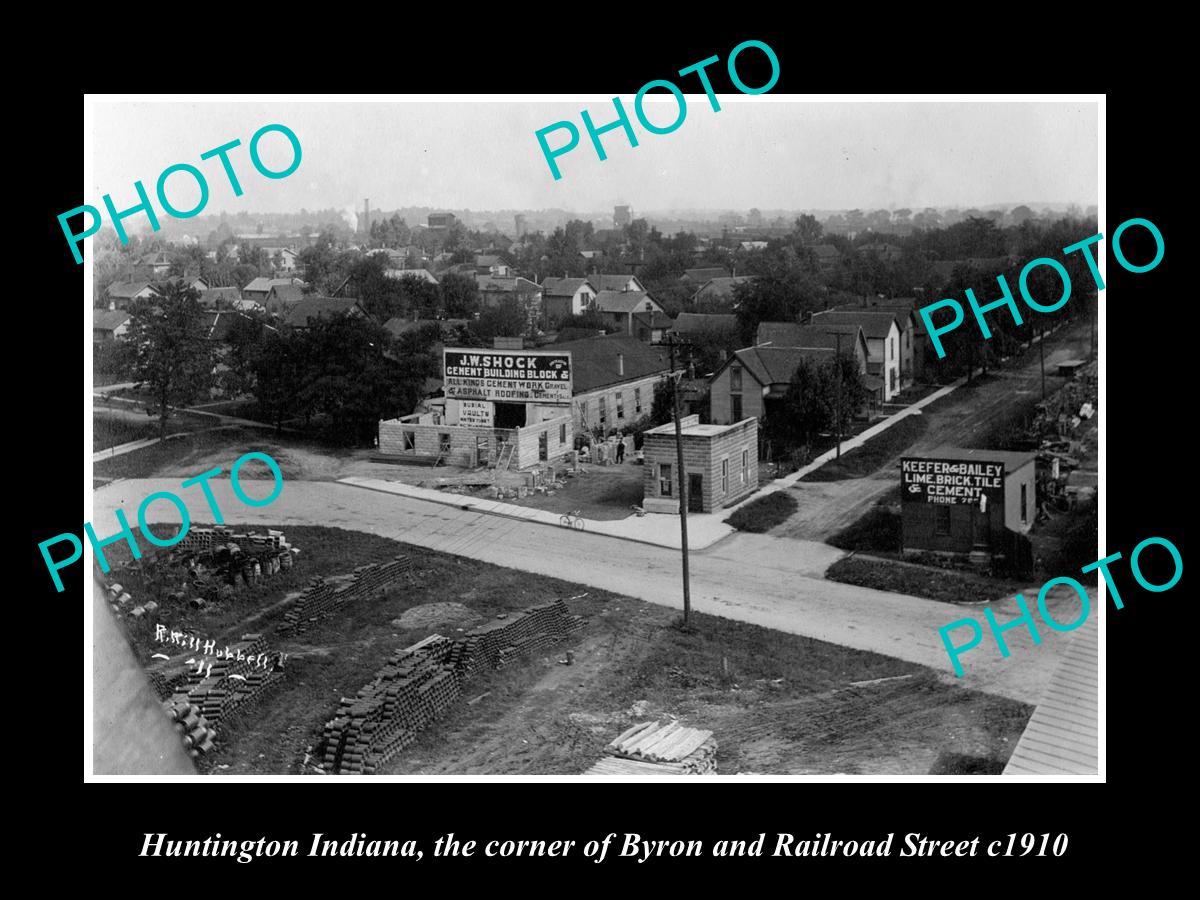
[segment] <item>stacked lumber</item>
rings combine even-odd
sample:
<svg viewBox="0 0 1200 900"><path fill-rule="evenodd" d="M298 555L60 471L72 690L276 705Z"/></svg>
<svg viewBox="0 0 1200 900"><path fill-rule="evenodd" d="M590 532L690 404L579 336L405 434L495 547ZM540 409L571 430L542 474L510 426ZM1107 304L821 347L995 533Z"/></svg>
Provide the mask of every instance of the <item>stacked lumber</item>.
<svg viewBox="0 0 1200 900"><path fill-rule="evenodd" d="M282 633L293 631L300 634L316 623L334 614L344 603L376 594L382 594L404 574L412 570L411 559L398 555L394 560L385 563L362 566L357 568L348 582L339 585L319 577L313 579L309 586L285 614L278 630Z"/></svg>
<svg viewBox="0 0 1200 900"><path fill-rule="evenodd" d="M585 776L632 777L689 776L700 774L679 764L659 763L652 763L611 756L603 758L584 773Z"/></svg>
<svg viewBox="0 0 1200 900"><path fill-rule="evenodd" d="M686 774L704 774L715 770L716 743L711 731L686 727L675 721L664 724L653 721L632 726L607 746L614 756L630 760L681 768Z"/></svg>

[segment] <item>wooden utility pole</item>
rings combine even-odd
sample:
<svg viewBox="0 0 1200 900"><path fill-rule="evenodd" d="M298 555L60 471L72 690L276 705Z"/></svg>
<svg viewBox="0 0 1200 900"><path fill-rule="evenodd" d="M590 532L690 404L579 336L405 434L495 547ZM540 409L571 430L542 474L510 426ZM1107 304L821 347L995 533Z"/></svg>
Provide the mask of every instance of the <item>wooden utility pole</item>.
<svg viewBox="0 0 1200 900"><path fill-rule="evenodd" d="M676 444L676 453L678 476L678 493L680 509L683 597L683 624L685 628L690 627L690 585L688 547L687 516L688 497L687 492L687 481L684 469L684 457L681 432L678 378L675 373L675 345L673 336L669 336L668 341L672 386L672 406Z"/></svg>
<svg viewBox="0 0 1200 900"><path fill-rule="evenodd" d="M836 390L836 406L835 410L836 420L836 449L835 458L840 459L840 449L842 428L841 421L842 381L840 359L840 343L841 333L836 331L835 336L836 347L835 356Z"/></svg>
<svg viewBox="0 0 1200 900"><path fill-rule="evenodd" d="M1045 367L1044 344L1046 333L1044 325L1041 332L1041 339L1039 342L1039 346L1041 370L1041 385L1042 401L1044 402L1046 398Z"/></svg>

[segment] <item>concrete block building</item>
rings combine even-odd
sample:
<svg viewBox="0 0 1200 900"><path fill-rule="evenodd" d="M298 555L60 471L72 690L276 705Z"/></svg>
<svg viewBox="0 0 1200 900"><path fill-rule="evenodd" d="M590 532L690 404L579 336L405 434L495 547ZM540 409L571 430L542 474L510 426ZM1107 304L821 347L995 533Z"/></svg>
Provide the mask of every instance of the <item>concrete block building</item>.
<svg viewBox="0 0 1200 900"><path fill-rule="evenodd" d="M740 501L758 488L758 422L753 417L728 425L702 425L695 414L680 419L683 450L687 505L688 512L711 513ZM643 450L645 467L643 507L649 512L678 514L680 509L678 461L674 423L669 423L644 432Z"/></svg>

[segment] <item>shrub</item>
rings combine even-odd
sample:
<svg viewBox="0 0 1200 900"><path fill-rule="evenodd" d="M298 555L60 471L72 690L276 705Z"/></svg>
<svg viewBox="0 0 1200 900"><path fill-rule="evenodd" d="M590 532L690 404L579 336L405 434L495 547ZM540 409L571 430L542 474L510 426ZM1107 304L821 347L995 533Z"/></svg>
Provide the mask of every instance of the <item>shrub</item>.
<svg viewBox="0 0 1200 900"><path fill-rule="evenodd" d="M798 509L798 502L789 492L777 491L758 498L735 511L725 522L738 530L755 533L763 533L787 520Z"/></svg>
<svg viewBox="0 0 1200 900"><path fill-rule="evenodd" d="M836 533L828 541L831 545L844 550L874 553L896 553L901 549L901 516L887 508L875 507L849 526Z"/></svg>

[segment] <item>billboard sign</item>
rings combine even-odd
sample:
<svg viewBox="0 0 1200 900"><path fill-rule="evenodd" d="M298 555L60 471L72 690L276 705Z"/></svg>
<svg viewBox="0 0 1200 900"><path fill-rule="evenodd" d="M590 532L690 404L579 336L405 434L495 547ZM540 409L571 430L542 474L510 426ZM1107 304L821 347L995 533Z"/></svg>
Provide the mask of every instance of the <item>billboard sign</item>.
<svg viewBox="0 0 1200 900"><path fill-rule="evenodd" d="M986 497L987 504L1003 504L1004 463L976 460L960 460L903 458L901 462L902 484L902 501L908 503L949 504L980 504L981 498Z"/></svg>
<svg viewBox="0 0 1200 900"><path fill-rule="evenodd" d="M446 348L444 352L444 391L447 398L480 400L498 402L525 403L570 404L572 395L571 360L570 352L554 351L504 351Z"/></svg>

